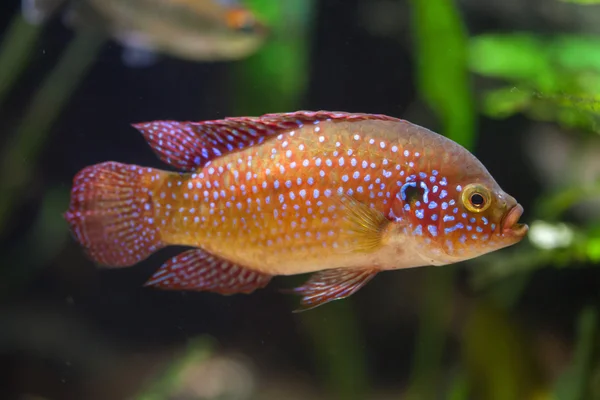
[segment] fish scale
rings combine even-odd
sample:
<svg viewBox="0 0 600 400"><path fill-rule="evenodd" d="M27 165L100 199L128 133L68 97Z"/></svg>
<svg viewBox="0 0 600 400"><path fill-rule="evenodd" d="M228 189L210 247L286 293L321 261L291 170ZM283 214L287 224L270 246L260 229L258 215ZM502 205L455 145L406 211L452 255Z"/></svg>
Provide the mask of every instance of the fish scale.
<svg viewBox="0 0 600 400"><path fill-rule="evenodd" d="M164 246L179 245L194 247L182 258L169 259L146 284L169 290L205 290L223 294L248 293L267 284L272 276L315 272L307 283L294 291L302 295L303 310L353 294L380 271L429 265L444 265L471 258L517 243L527 231L527 226L517 223L523 207L501 189L481 163L473 155L449 139L406 121L383 115L299 111L300 112L197 122L157 121L135 124L161 160L185 172L177 173L115 163L94 165L81 171L75 179L71 206L66 216L74 232L94 260L116 267L133 265ZM131 182L128 174L136 177L131 190L116 192L118 200L137 205L140 211L111 202L103 187ZM97 175L112 176L115 182L97 180ZM92 239L79 233L90 231L96 232ZM134 243L133 252L120 249ZM82 191L86 193L83 200L74 199ZM110 166L113 175L104 173ZM145 238L141 246L138 236Z"/></svg>

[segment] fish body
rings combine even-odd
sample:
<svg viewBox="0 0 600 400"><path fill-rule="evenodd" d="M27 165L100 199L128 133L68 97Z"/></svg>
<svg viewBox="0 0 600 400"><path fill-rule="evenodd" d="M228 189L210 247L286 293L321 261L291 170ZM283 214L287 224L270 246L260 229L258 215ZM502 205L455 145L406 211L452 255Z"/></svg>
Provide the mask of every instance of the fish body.
<svg viewBox="0 0 600 400"><path fill-rule="evenodd" d="M253 14L236 1L208 0L71 0L68 4L67 20L69 25L79 28L87 28L92 27L103 31L125 47L124 59L128 65L139 66L150 64L158 53L165 54L192 61L223 61L241 59L255 52L263 43L268 35L268 29ZM27 20L34 23L41 22L54 12L65 0L23 0L23 12Z"/></svg>
<svg viewBox="0 0 600 400"><path fill-rule="evenodd" d="M473 155L453 141L410 122L382 115L302 111L298 112L200 122L154 121L135 125L163 161L186 172L177 173L112 162L87 167L76 176L67 218L76 237L96 262L113 267L134 265L163 246L182 245L194 248L166 263L147 284L167 289L206 290L227 294L247 293L266 284L272 276L314 273L307 283L295 291L303 296L304 309L352 294L381 271L432 265L444 265L465 260L517 243L527 233L527 226L517 222L524 209L514 199L503 191L481 163Z"/></svg>

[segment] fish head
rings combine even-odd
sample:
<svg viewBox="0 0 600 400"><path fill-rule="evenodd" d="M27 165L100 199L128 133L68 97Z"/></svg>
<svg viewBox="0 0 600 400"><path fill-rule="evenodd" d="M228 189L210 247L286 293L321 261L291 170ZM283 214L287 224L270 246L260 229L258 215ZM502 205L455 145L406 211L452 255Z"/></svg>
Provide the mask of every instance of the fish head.
<svg viewBox="0 0 600 400"><path fill-rule="evenodd" d="M231 59L239 59L247 56L258 50L271 35L271 31L267 25L256 16L251 10L238 6L232 6L225 9L219 24L210 35L210 41L212 41L212 49L213 57L224 60Z"/></svg>
<svg viewBox="0 0 600 400"><path fill-rule="evenodd" d="M241 5L233 5L226 2L211 0L202 1L190 0L165 1L165 7L150 6L136 14L130 19L126 19L122 14L132 6L123 7L122 1L112 0L115 5L110 11L111 19L122 22L129 29L124 35L127 42L139 36L143 37L146 45L157 51L184 59L204 62L213 61L228 61L242 59L258 51L271 35L271 30L255 13ZM105 1L93 0L104 5Z"/></svg>
<svg viewBox="0 0 600 400"><path fill-rule="evenodd" d="M524 238L528 231L528 226L519 222L524 210L514 197L504 191L480 162L466 150L460 149L460 157L446 157L447 163L436 168L426 168L410 175L397 183L400 189L394 200L393 215L406 226L402 231L412 239L416 251L430 265L445 265L470 259L516 244Z"/></svg>
<svg viewBox="0 0 600 400"><path fill-rule="evenodd" d="M233 32L242 36L246 35L250 36L255 35L263 37L267 36L269 34L269 30L265 24L258 20L254 13L246 9L238 7L233 7L228 9L225 15L226 26Z"/></svg>

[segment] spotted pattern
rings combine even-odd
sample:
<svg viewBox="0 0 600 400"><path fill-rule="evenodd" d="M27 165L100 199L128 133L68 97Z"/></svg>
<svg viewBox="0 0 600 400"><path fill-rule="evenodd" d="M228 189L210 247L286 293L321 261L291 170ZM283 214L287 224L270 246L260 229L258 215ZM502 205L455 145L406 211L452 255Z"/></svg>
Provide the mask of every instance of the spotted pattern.
<svg viewBox="0 0 600 400"><path fill-rule="evenodd" d="M209 247L221 254L231 250L264 254L267 248L270 255L290 257L300 253L313 258L321 257L323 250L347 251L353 247L354 239L346 230L344 224L345 211L340 201L340 192L349 195L377 210L386 210L397 191L398 176L414 167L414 155L406 157L400 141L365 133L360 129L348 130L343 127L336 133L334 122L326 119L298 123L295 129L288 129L259 146L252 146L208 162L203 168L191 174L171 176L164 182L155 206L158 223L162 226L165 239L174 243L200 246L209 243Z"/></svg>
<svg viewBox="0 0 600 400"><path fill-rule="evenodd" d="M403 235L412 240L410 248L434 258L446 254L465 258L500 245L499 215L468 213L460 202L462 188L471 181L487 182L492 189L499 190L483 166L468 152L450 140L403 120L377 115L301 111L288 114L272 114L256 118L238 118L201 122L154 121L135 125L162 160L186 173L169 173L141 167L112 163L82 171L75 183L71 207L67 216L79 241L86 246L95 259L109 265L129 265L144 258L163 245L186 245L203 248L206 252L184 259L175 259L165 265L153 279L175 287L208 285L204 269L196 275L173 273L191 260L209 268L233 271L233 265L260 272L263 264L274 266L293 260L328 268L330 257L346 256L349 264L357 243L356 231L349 223L347 204L340 199L348 196L385 216L400 227ZM341 296L346 292L332 284L331 290ZM273 274L302 272L278 269Z"/></svg>
<svg viewBox="0 0 600 400"><path fill-rule="evenodd" d="M237 293L250 293L259 288L266 286L272 277L241 267L232 263L209 254L201 250L189 250L173 258L164 264L145 285L171 290L200 290L214 292L225 295Z"/></svg>
<svg viewBox="0 0 600 400"><path fill-rule="evenodd" d="M75 176L71 193L71 202L65 216L76 239L86 248L89 256L102 265L117 267L134 265L165 245L160 239L159 230L155 223L152 198L154 197L153 187L160 183L164 173L158 170L113 162L107 162L85 168Z"/></svg>

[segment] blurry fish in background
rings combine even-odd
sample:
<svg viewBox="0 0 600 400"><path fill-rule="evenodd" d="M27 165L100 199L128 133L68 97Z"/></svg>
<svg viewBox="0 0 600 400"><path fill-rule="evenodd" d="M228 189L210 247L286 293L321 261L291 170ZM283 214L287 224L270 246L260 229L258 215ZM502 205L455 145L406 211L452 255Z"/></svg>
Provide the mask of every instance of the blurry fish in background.
<svg viewBox="0 0 600 400"><path fill-rule="evenodd" d="M111 37L124 47L123 62L130 67L145 67L155 63L159 53L190 61L203 62L228 61L242 59L256 52L269 36L269 29L238 1L230 0L22 0L22 12L26 20L33 24L42 24L64 7L63 19L67 25L75 29L95 29Z"/></svg>
<svg viewBox="0 0 600 400"><path fill-rule="evenodd" d="M267 285L273 276L313 273L307 283L292 291L302 296L302 310L352 295L381 271L432 265L446 265L466 260L518 243L527 234L528 226L519 222L524 207L501 189L483 165L467 150L451 140L410 122L382 115L298 111L300 112L199 122L155 121L133 125L140 131L162 161L184 172L178 173L108 161L82 169L74 179L69 208L65 215L74 235L94 261L105 267L126 267L138 263L165 246L178 245L194 247L166 262L146 284L160 289L209 291L222 294L249 293Z"/></svg>

